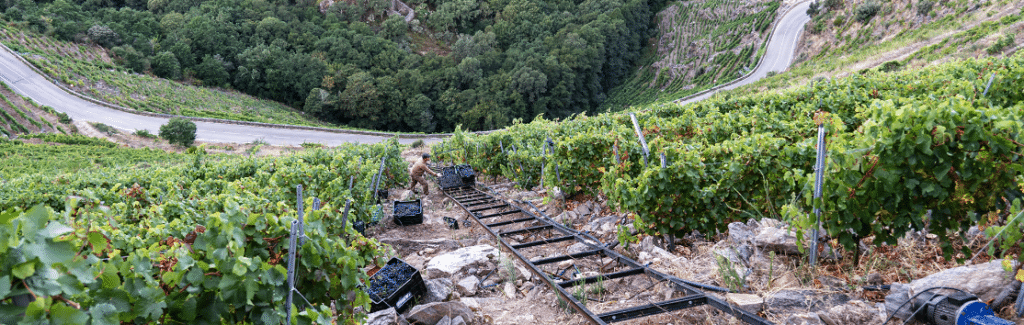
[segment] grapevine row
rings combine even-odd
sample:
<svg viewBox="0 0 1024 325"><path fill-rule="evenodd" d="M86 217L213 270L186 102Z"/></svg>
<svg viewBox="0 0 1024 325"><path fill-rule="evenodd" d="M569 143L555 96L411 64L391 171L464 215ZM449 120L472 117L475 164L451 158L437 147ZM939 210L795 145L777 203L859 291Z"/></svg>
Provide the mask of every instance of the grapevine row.
<svg viewBox="0 0 1024 325"><path fill-rule="evenodd" d="M353 199L353 220L368 219L372 197L368 189L382 155L387 155L386 181L400 183L406 181L397 141L373 145L351 145L276 158L213 157L199 151L172 165L104 167L72 173L46 172L18 176L5 181L0 189L0 263L9 266L0 271L0 298L30 296L27 309L2 309L25 313L25 321L115 324L122 322L151 323L234 323L281 324L286 317L284 305L288 236L292 221L297 219L296 185L304 186L305 207L310 207L314 196L324 201L320 211L305 210L305 243L298 252L296 287L305 297L291 313L303 323L331 324L330 300L345 302L338 306L339 322L356 323L355 307L369 308L369 299L360 286L366 278L363 267L376 261L381 244L358 235L351 227L339 224L346 200ZM44 146L21 144L16 149L41 151ZM87 147L91 149L130 151L135 149ZM18 316L1 314L1 323ZM58 146L82 150L79 145ZM352 239L342 241L341 233Z"/></svg>
<svg viewBox="0 0 1024 325"><path fill-rule="evenodd" d="M483 166L485 172L498 173L532 187L530 180L543 177L546 187L558 186L569 195L577 193L604 194L610 205L635 213L649 225L648 233L683 234L696 230L706 234L722 233L730 221L765 217L782 218L801 230L813 228L810 211L816 203L824 209L823 222L828 234L848 248L857 248L856 241L873 235L876 243L891 242L910 229L925 229L949 239L969 227L968 218L990 211L1006 211L1002 190L1024 188L1021 124L1024 119L1024 57L1001 59L965 60L930 69L889 74L873 73L834 80L820 80L809 86L781 93L768 93L738 98L720 97L690 105L660 105L636 112L652 155L645 158L627 114L581 115L558 123L541 119L482 136L459 133L441 145L468 149L449 152L446 158ZM819 204L812 201L816 127L821 122L828 129L825 197ZM497 144L529 149L502 154ZM555 150L543 155L543 141L551 137ZM558 165L541 172L541 162ZM662 153L668 159L663 169L658 159ZM991 88L985 93L989 79L993 80Z"/></svg>

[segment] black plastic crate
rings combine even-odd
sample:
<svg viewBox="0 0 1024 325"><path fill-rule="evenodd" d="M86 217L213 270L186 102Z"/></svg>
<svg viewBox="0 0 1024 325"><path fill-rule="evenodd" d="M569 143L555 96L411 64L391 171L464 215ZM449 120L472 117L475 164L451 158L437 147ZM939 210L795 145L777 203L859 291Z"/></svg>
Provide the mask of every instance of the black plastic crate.
<svg viewBox="0 0 1024 325"><path fill-rule="evenodd" d="M443 189L453 188L465 186L462 178L455 167L443 167L441 170L441 174L439 178L438 177L439 186Z"/></svg>
<svg viewBox="0 0 1024 325"><path fill-rule="evenodd" d="M419 271L399 258L394 257L382 268L368 279L367 292L371 300L371 313L393 307L400 313L409 308L426 293L426 286Z"/></svg>
<svg viewBox="0 0 1024 325"><path fill-rule="evenodd" d="M423 217L421 201L419 199L412 201L394 201L394 220L396 224L403 226L421 224L423 221Z"/></svg>
<svg viewBox="0 0 1024 325"><path fill-rule="evenodd" d="M474 185L475 183L476 176L475 172L471 166L467 164L463 164L465 165L460 165L456 167L457 173L462 180L464 185Z"/></svg>

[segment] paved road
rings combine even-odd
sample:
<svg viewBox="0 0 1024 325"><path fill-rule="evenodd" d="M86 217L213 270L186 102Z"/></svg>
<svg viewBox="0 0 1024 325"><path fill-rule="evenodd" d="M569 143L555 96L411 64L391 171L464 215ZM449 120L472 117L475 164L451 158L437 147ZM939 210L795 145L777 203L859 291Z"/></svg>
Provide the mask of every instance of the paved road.
<svg viewBox="0 0 1024 325"><path fill-rule="evenodd" d="M797 5L783 16L774 31L765 53L763 63L748 77L741 81L711 92L680 102L684 104L703 100L708 98L719 91L733 89L756 81L765 77L770 71L782 72L788 69L794 58L797 44L806 24L811 18L806 13L811 1L805 1Z"/></svg>
<svg viewBox="0 0 1024 325"><path fill-rule="evenodd" d="M4 48L0 53L0 79L17 92L32 99L41 104L53 107L58 111L64 112L76 120L98 122L129 132L139 129L146 129L155 134L161 125L166 124L167 119L133 114L92 103L70 94L55 85L46 78L36 73L15 55ZM332 146L347 142L370 143L382 141L384 137L367 135L347 134L309 130L300 130L205 122L197 122L197 141L247 143L260 139L274 145L296 145L306 142L314 142ZM746 79L723 89L731 89L757 80L766 76L769 71L785 71L792 61L799 36L805 25L810 19L805 13L810 2L803 2L782 18L766 51L764 63ZM706 99L714 93L710 93L685 101L690 102ZM412 143L414 139L402 139L401 143ZM426 139L429 143L440 139Z"/></svg>
<svg viewBox="0 0 1024 325"><path fill-rule="evenodd" d="M139 129L146 129L156 135L160 126L167 123L167 119L133 114L99 105L70 94L55 85L46 78L38 74L8 51L0 49L0 79L18 93L31 98L40 104L50 106L59 111L66 113L75 120L98 122L129 132ZM382 141L385 137L365 135L336 133L310 130L300 130L205 122L197 122L197 141L247 143L260 139L274 145L296 145L306 142L314 142L332 146L348 142L371 143ZM412 143L415 139L401 139L402 143Z"/></svg>

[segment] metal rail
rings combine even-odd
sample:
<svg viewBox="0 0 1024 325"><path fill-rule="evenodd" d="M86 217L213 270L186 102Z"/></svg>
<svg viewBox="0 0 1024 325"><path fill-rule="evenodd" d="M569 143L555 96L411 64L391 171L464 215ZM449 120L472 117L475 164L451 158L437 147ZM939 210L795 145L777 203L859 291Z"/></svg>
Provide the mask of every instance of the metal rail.
<svg viewBox="0 0 1024 325"><path fill-rule="evenodd" d="M482 185L442 188L443 193L453 200L479 225L498 241L503 248L522 263L538 278L543 279L562 301L592 324L608 324L706 305L716 308L750 324L773 324L763 318L727 303L700 290L727 291L723 288L686 281L654 270L616 252L593 237L562 225L543 214L538 208L537 215L512 201L502 199L483 191L478 187L487 187ZM686 296L597 314L591 311L568 290L577 286L613 279L625 278L635 276L648 276L658 283L665 283ZM613 272L567 279L559 274L547 274L540 266L592 256L612 259ZM522 250L549 245L564 245L571 241L585 245L585 250L570 254L529 259ZM511 238L518 235L541 238L520 243ZM599 271L604 272L605 267L599 267ZM487 201L487 206L478 204Z"/></svg>

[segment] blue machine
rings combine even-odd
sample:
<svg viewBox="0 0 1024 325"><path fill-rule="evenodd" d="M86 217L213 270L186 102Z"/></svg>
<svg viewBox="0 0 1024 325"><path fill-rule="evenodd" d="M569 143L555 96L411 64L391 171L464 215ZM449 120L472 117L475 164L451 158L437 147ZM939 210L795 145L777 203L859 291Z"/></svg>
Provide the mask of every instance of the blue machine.
<svg viewBox="0 0 1024 325"><path fill-rule="evenodd" d="M963 292L955 292L948 295L944 295L927 292L914 300L914 310L918 311L916 315L917 319L928 324L945 325L1016 325L1013 322L997 317L989 306L983 302L979 301L977 297Z"/></svg>

